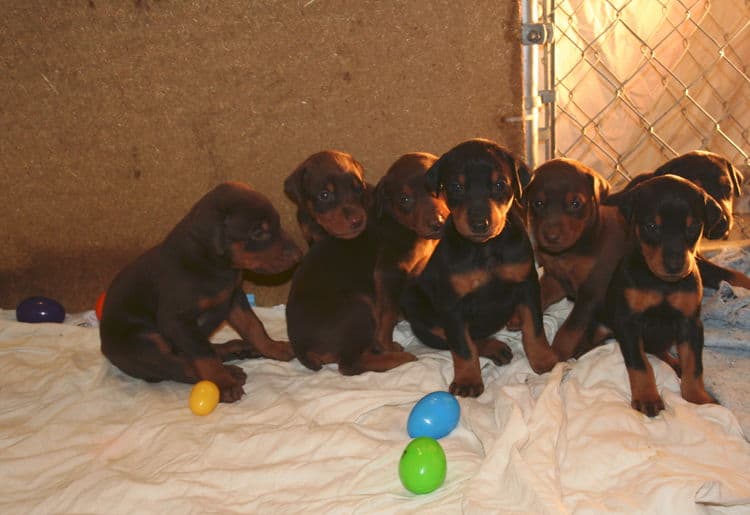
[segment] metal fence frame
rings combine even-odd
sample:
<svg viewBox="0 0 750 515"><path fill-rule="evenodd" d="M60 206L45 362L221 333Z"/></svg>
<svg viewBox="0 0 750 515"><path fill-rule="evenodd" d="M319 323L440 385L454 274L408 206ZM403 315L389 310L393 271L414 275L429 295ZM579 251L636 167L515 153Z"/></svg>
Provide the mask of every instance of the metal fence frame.
<svg viewBox="0 0 750 515"><path fill-rule="evenodd" d="M750 8L750 0L717 0L714 4L703 0L647 0L659 3L664 10L685 8L685 19L679 23L693 24L689 27L698 33L707 48L699 49L701 55L694 57L686 43L685 55L703 67L699 75L686 81L660 62L656 50L661 42L650 43L619 17L624 9L633 8L638 0L586 0L589 4L597 2L615 13L613 21L589 41L584 41L581 34L556 24L556 17L572 17L584 6L584 2L545 0L521 0L524 86L524 124L526 139L526 160L533 167L550 158L569 155L574 146L581 145L609 161L607 170L599 170L611 179L622 182L643 171L630 168L628 161L647 145L657 147L665 160L695 148L701 148L725 154L736 164L750 165L750 139L746 125L750 125L750 115L739 120L726 101L720 99L721 109L707 108L693 94L698 87L712 89L708 94L719 94L710 82L710 73L719 66L735 75L744 96L750 97L750 72L744 59L735 52L733 46L742 43L740 37L750 38L750 16L732 34L712 34L700 24L718 10L743 1L746 13ZM575 95L580 93L578 84L567 85L564 77L556 77L555 46L563 37L567 44L580 45L581 65L590 66L598 81L611 89L613 99L599 112L581 119L581 114L558 104L556 97L564 90L569 96L568 106L575 106ZM626 81L619 80L605 64L592 58L600 41L612 27L628 30L641 45L645 56L644 63ZM659 73L679 95L672 95L673 104L662 112L645 114L628 98L627 85L643 71L646 65L651 73ZM640 126L641 131L632 147L623 152L615 151L606 140L597 137L597 125L613 106L628 113ZM679 116L686 129L696 133L690 148L679 148L659 127L666 116ZM560 149L559 131L563 129L570 131L572 126L581 133L573 136L574 144ZM691 12L700 7L707 15L700 19L691 19ZM679 28L673 24L665 29L669 35ZM714 52L711 62L698 61ZM561 9L560 4L566 4L567 10Z"/></svg>

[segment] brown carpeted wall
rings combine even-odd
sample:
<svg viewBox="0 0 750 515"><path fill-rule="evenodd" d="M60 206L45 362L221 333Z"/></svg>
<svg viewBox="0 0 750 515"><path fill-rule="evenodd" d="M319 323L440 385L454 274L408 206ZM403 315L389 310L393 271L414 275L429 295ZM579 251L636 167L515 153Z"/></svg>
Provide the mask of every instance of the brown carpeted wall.
<svg viewBox="0 0 750 515"><path fill-rule="evenodd" d="M0 308L13 308L24 296L48 295L62 302L69 311L89 310L117 271L129 260L160 240L200 196L221 180L244 180L268 195L282 215L282 222L302 244L292 205L282 192L283 179L309 154L329 147L350 152L364 165L368 180L374 183L401 153L420 150L440 154L464 139L479 136L494 139L521 153L523 144L522 127L503 119L520 115L522 103L518 2L499 0L460 2L448 0L295 0L291 1L191 0L11 0L4 3L0 32L0 215L3 237L0 246ZM289 283L264 287L248 283L261 306L285 302Z"/></svg>

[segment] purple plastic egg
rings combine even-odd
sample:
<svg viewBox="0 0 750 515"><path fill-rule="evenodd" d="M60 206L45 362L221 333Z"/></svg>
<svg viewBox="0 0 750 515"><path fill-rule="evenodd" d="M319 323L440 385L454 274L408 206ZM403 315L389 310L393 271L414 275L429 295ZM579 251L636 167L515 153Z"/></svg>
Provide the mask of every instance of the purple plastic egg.
<svg viewBox="0 0 750 515"><path fill-rule="evenodd" d="M25 299L18 304L16 310L16 317L19 322L34 323L62 323L65 318L65 311L63 306L58 302L52 299L41 296L33 296Z"/></svg>

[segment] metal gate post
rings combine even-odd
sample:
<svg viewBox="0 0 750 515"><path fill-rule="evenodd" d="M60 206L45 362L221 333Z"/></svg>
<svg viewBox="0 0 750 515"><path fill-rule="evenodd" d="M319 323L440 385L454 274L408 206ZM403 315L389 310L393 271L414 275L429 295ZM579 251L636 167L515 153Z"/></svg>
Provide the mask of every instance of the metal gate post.
<svg viewBox="0 0 750 515"><path fill-rule="evenodd" d="M523 88L524 103L522 120L524 125L525 137L525 152L527 165L532 169L540 163L539 155L540 109L542 103L539 92L540 45L544 45L551 40L552 32L552 24L539 23L538 0L521 0L521 17L522 25L521 32L522 54Z"/></svg>

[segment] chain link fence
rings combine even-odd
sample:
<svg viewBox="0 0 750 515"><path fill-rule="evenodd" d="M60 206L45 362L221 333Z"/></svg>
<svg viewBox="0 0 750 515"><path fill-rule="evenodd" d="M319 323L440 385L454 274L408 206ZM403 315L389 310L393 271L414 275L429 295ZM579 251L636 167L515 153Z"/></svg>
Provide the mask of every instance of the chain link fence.
<svg viewBox="0 0 750 515"><path fill-rule="evenodd" d="M690 150L703 149L723 154L747 173L750 162L750 0L522 0L536 3L538 22L550 37L540 50L539 77L539 153L540 159L564 156L580 160L609 178L617 188L638 173L650 171L666 160Z"/></svg>

